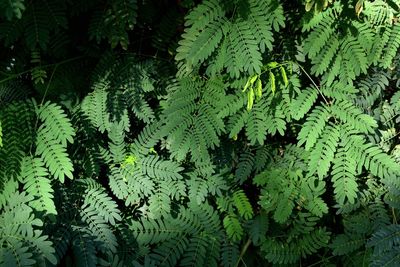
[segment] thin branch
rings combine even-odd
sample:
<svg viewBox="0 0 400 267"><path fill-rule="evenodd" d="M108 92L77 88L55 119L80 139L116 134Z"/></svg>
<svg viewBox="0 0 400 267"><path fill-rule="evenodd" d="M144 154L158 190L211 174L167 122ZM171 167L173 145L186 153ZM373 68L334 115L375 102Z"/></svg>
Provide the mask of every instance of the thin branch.
<svg viewBox="0 0 400 267"><path fill-rule="evenodd" d="M336 257L336 255L332 255L326 258L323 258L323 259L317 262L307 266L307 267L320 266L321 266L321 263L325 262L325 261L330 259Z"/></svg>
<svg viewBox="0 0 400 267"><path fill-rule="evenodd" d="M240 262L242 259L248 248L251 243L251 239L249 238L243 247L239 256L239 258L236 263L235 266L236 267L238 267Z"/></svg>
<svg viewBox="0 0 400 267"><path fill-rule="evenodd" d="M47 64L40 67L42 68L47 68L57 66L68 63L74 61L78 60L85 57L86 56L77 56L79 57L75 57L68 59L62 61L57 63ZM1 80L0 79L0 84L5 83L3 82L9 81L15 79L24 74L26 74L31 72L35 69L33 68L30 69L16 74L13 74L8 77Z"/></svg>
<svg viewBox="0 0 400 267"><path fill-rule="evenodd" d="M331 105L329 103L322 92L319 87L311 77L308 73L300 64L296 63L294 63L300 67L300 68L306 75L312 83L316 88L321 95L324 101L327 105Z"/></svg>

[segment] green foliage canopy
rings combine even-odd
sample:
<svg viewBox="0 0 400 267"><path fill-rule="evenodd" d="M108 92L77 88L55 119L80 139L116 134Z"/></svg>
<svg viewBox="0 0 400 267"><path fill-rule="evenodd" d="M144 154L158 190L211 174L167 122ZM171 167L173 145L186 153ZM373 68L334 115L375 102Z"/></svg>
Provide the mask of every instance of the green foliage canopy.
<svg viewBox="0 0 400 267"><path fill-rule="evenodd" d="M400 266L399 216L400 202L400 52L400 0L394 0L232 0L179 0L175 1L141 0L12 0L0 2L0 217L0 266L276 266Z"/></svg>

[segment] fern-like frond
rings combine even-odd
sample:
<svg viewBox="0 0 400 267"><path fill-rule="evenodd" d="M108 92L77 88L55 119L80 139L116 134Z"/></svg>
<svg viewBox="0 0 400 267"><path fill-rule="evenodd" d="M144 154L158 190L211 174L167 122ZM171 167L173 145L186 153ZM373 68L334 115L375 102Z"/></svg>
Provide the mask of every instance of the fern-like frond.
<svg viewBox="0 0 400 267"><path fill-rule="evenodd" d="M281 17L280 15L274 16L275 14L270 6L273 6L272 1L264 1L254 0L249 2L249 15L248 20L252 25L255 32L256 41L259 45L261 54L268 50L272 50L273 35L272 32L272 24L274 23L282 26L280 21ZM276 30L276 26L274 25ZM269 15L274 14L271 16Z"/></svg>
<svg viewBox="0 0 400 267"><path fill-rule="evenodd" d="M152 254L150 254L150 258L156 262L160 266L177 266L179 259L182 255L187 248L188 250L189 240L185 237L180 237L178 238L174 238L165 242L160 246L156 248Z"/></svg>
<svg viewBox="0 0 400 267"><path fill-rule="evenodd" d="M170 191L172 184L169 182L164 182L166 181L159 183L154 186L154 193L149 197L148 202L149 204L146 212L147 216L153 219L159 218L165 216L169 213L171 212L171 203L172 203L170 195L171 193L171 189ZM174 190L176 189L175 187Z"/></svg>
<svg viewBox="0 0 400 267"><path fill-rule="evenodd" d="M29 151L34 142L34 137L33 130L35 119L33 106L31 102L25 101L16 101L4 107L0 110L0 120L2 124L3 136L2 135L3 146L0 150L0 169L7 179L10 177L16 177L19 173L22 159Z"/></svg>
<svg viewBox="0 0 400 267"><path fill-rule="evenodd" d="M50 180L48 177L48 172L40 158L25 157L21 164L21 168L20 179L24 186L25 191L35 199L30 203L31 207L38 211L44 211L48 214L57 214L56 208L54 204L53 197L54 191L52 188Z"/></svg>
<svg viewBox="0 0 400 267"><path fill-rule="evenodd" d="M249 23L243 21L239 21L230 25L230 32L229 37L230 43L228 49L233 56L228 60L227 65L227 69L231 76L232 77L239 77L240 73L246 72L250 75L258 74L261 72L262 60L261 54L258 48L257 43L250 27Z"/></svg>
<svg viewBox="0 0 400 267"><path fill-rule="evenodd" d="M279 241L268 239L262 243L261 249L263 252L266 259L271 262L275 264L293 264L299 260L301 256L299 251L294 245Z"/></svg>
<svg viewBox="0 0 400 267"><path fill-rule="evenodd" d="M258 173L262 171L270 161L272 161L273 156L272 155L272 148L268 146L261 146L257 148L255 156L256 159L255 164L255 169L256 173Z"/></svg>
<svg viewBox="0 0 400 267"><path fill-rule="evenodd" d="M218 249L220 245L209 241L214 239L212 236L205 236L199 235L201 236L195 236L189 240L189 244L184 253L184 255L180 262L180 266L194 266L192 267L199 266L197 267L206 266L218 266L218 258L216 258L214 253L212 253L212 249Z"/></svg>
<svg viewBox="0 0 400 267"><path fill-rule="evenodd" d="M377 25L382 25L391 23L393 16L393 11L389 8L388 3L387 3L383 1L377 1L371 2L367 1L364 5L365 5L365 10L364 12L367 18L372 24Z"/></svg>
<svg viewBox="0 0 400 267"><path fill-rule="evenodd" d="M304 144L307 151L314 146L316 142L323 130L326 123L331 116L330 109L325 106L318 106L308 115L307 119L298 135L299 145Z"/></svg>
<svg viewBox="0 0 400 267"><path fill-rule="evenodd" d="M91 94L87 95L81 105L84 112L88 117L94 126L98 128L102 132L109 129L109 115L106 108L107 100L107 92L103 89L95 89ZM101 88L108 85L101 83L103 84L94 85Z"/></svg>
<svg viewBox="0 0 400 267"><path fill-rule="evenodd" d="M384 227L375 232L372 236L367 245L373 248L372 266L397 266L400 262L399 254L398 253L400 249L399 244L400 244L399 225L393 224Z"/></svg>
<svg viewBox="0 0 400 267"><path fill-rule="evenodd" d="M284 134L286 127L285 115L284 114L281 105L276 105L269 94L268 98L264 98L259 101L254 105L249 114L246 127L246 134L252 145L257 143L263 146L267 133L274 135L278 132L282 135ZM274 104L274 108L270 107Z"/></svg>
<svg viewBox="0 0 400 267"><path fill-rule="evenodd" d="M384 68L388 68L393 64L393 60L398 52L398 50L400 46L400 27L397 23L392 26L390 37L389 35L389 40L387 41L387 45L384 50L383 52L383 56L381 60L382 60L380 65Z"/></svg>
<svg viewBox="0 0 400 267"><path fill-rule="evenodd" d="M166 125L163 130L168 134L167 141L169 144L169 149L174 157L181 161L189 151L194 162L209 162L210 158L208 152L208 148L213 148L219 144L219 140L218 136L222 134L224 127L222 119L219 115L219 110L218 108L220 104L216 96L219 98L224 95L224 88L220 87L220 83L211 79L206 84L201 80L194 81L188 78L185 78L173 84L169 89L171 93L165 107L164 112L166 119Z"/></svg>
<svg viewBox="0 0 400 267"><path fill-rule="evenodd" d="M11 266L14 264L25 266L29 266L37 262L50 262L52 265L57 263L54 253L53 243L48 240L48 236L44 235L40 228L44 222L35 216L32 209L28 204L33 200L33 196L28 195L24 193L18 193L11 183L10 186L5 186L5 190L12 190L8 192L1 191L0 195L0 200L2 195L10 193L5 206L6 207L0 214L0 236L1 252L0 262L6 266Z"/></svg>
<svg viewBox="0 0 400 267"><path fill-rule="evenodd" d="M357 198L358 186L356 179L357 172L356 171L356 164L355 160L350 156L352 155L347 154L345 149L340 148L335 156L333 164L332 175L332 181L335 189L334 191L336 200L340 206L344 205L347 201L351 204L353 204Z"/></svg>
<svg viewBox="0 0 400 267"><path fill-rule="evenodd" d="M39 106L37 112L38 116L44 123L41 125L43 133L52 137L66 147L67 143L73 143L73 137L75 136L75 132L69 119L60 106L57 105L48 101L44 104Z"/></svg>
<svg viewBox="0 0 400 267"><path fill-rule="evenodd" d="M158 121L156 121L152 123L143 128L139 135L136 138L130 148L133 154L137 154L138 153L144 155L146 155L150 153L152 148L156 147L155 146L162 137L161 135L163 126L162 122Z"/></svg>
<svg viewBox="0 0 400 267"><path fill-rule="evenodd" d="M331 106L331 110L334 116L352 126L357 130L361 132L369 133L373 132L377 125L376 121L370 116L366 114L363 114L361 110L357 109L352 103L345 101L340 101Z"/></svg>
<svg viewBox="0 0 400 267"><path fill-rule="evenodd" d="M334 57L338 50L340 46L340 42L336 37L332 37L332 38L328 44L326 45L326 49L314 58L312 63L314 64L311 70L317 75L321 75L326 72L334 59Z"/></svg>
<svg viewBox="0 0 400 267"><path fill-rule="evenodd" d="M347 65L346 70L351 71L346 74L353 79L362 73L366 73L368 67L370 63L368 63L365 51L361 44L360 44L359 40L350 37L345 40L342 44L341 50L344 58L348 59L348 61L343 61L344 64Z"/></svg>
<svg viewBox="0 0 400 267"><path fill-rule="evenodd" d="M97 264L96 249L94 241L94 238L90 232L90 230L85 227L77 226L73 226L73 237L71 243L71 249L76 260L75 262L78 267L96 266Z"/></svg>
<svg viewBox="0 0 400 267"><path fill-rule="evenodd" d="M373 52L368 55L368 60L372 62L374 65L378 65L378 64L383 57L385 47L391 35L392 29L389 27L383 27L376 33L376 37L374 40L372 44L372 48Z"/></svg>
<svg viewBox="0 0 400 267"><path fill-rule="evenodd" d="M110 223L111 225L115 225L116 221L120 221L122 219L116 203L111 199L105 191L94 188L86 191L85 194L84 203L82 206L82 210L89 206L95 209L98 213L98 215L103 217L105 221Z"/></svg>
<svg viewBox="0 0 400 267"><path fill-rule="evenodd" d="M235 172L235 178L241 183L245 182L251 174L253 170L253 167L255 163L255 158L253 154L249 151L244 151L244 152L240 154L238 163L237 168Z"/></svg>
<svg viewBox="0 0 400 267"><path fill-rule="evenodd" d="M226 239L222 245L221 252L221 261L223 265L223 266L234 267L239 259L240 259L240 255L239 246L238 242L233 242L229 240Z"/></svg>
<svg viewBox="0 0 400 267"><path fill-rule="evenodd" d="M205 1L205 2L198 5L187 15L185 25L187 27L191 26L195 30L201 30L211 22L218 18L223 16L225 12L224 8L221 5L220 1L216 0Z"/></svg>
<svg viewBox="0 0 400 267"><path fill-rule="evenodd" d="M178 165L176 162L170 161L161 160L158 156L146 156L140 163L142 172L150 177L154 179L161 180L181 180L182 178L180 172L184 169Z"/></svg>
<svg viewBox="0 0 400 267"><path fill-rule="evenodd" d="M129 43L128 30L132 30L136 23L138 4L136 0L116 0L109 4L104 8L100 8L93 14L88 31L91 38L99 42L103 39L107 39L111 46L113 48L119 45L126 50Z"/></svg>
<svg viewBox="0 0 400 267"><path fill-rule="evenodd" d="M302 90L300 93L291 103L291 108L290 106L292 117L297 120L298 120L304 117L307 112L311 109L316 100L318 96L317 89L312 87Z"/></svg>
<svg viewBox="0 0 400 267"><path fill-rule="evenodd" d="M335 156L336 149L338 145L340 136L340 131L338 127L327 125L322 134L318 140L315 146L312 150L310 154L309 167L308 172L309 170L309 175L314 175L312 174L317 173L319 178L322 179L328 172L330 168L332 162Z"/></svg>
<svg viewBox="0 0 400 267"><path fill-rule="evenodd" d="M125 177L121 172L119 168L115 166L111 168L109 176L109 185L111 190L116 197L120 199L125 199L128 197L129 191L127 183L127 179Z"/></svg>
<svg viewBox="0 0 400 267"><path fill-rule="evenodd" d="M134 221L132 220L128 222L128 226L131 231L139 244L147 245L145 244L153 244L165 241L174 238L172 237L183 235L183 229L174 227L171 225L170 220L152 219L147 220L143 218L141 221Z"/></svg>
<svg viewBox="0 0 400 267"><path fill-rule="evenodd" d="M341 234L335 237L330 245L333 249L333 254L336 255L345 255L353 252L365 245L365 239L366 238L361 235L353 235Z"/></svg>
<svg viewBox="0 0 400 267"><path fill-rule="evenodd" d="M195 201L199 204L203 203L208 195L209 191L208 185L206 180L202 179L196 175L192 175L190 180L187 181L187 186L189 189L189 198L194 200Z"/></svg>
<svg viewBox="0 0 400 267"><path fill-rule="evenodd" d="M45 131L40 131L44 128L40 128L37 134L36 149L36 155L40 156L52 175L53 175L62 182L64 182L64 178L67 177L71 179L73 178L73 165L67 153L66 148L57 141L53 139L49 139L48 133Z"/></svg>
<svg viewBox="0 0 400 267"><path fill-rule="evenodd" d="M110 130L108 131L108 135L110 139L109 145L109 149L112 156L114 162L119 163L123 161L125 159L126 155L125 140L124 141L125 135L123 122L117 123L115 122L110 124Z"/></svg>
<svg viewBox="0 0 400 267"><path fill-rule="evenodd" d="M181 60L185 59L188 64L195 66L204 62L218 46L223 36L223 32L224 24L226 23L224 19L221 18L208 24L197 36L193 36L192 29L187 28L187 32L182 35L183 40L179 41L179 46L177 50L176 60Z"/></svg>
<svg viewBox="0 0 400 267"><path fill-rule="evenodd" d="M308 36L304 43L304 52L308 54L311 58L315 58L328 43L331 37L334 33L336 29L332 26L334 19L333 13L324 13L327 14L331 14L331 16L326 16L322 19L318 25L314 25L313 30Z"/></svg>
<svg viewBox="0 0 400 267"><path fill-rule="evenodd" d="M357 171L359 171L360 167L363 166L373 174L385 180L389 183L394 183L393 176L399 173L400 169L399 165L394 161L394 159L387 154L382 151L379 147L373 144L369 143L365 143L365 139L360 136L353 135L349 138L346 138L346 149L351 149L354 158L357 162Z"/></svg>
<svg viewBox="0 0 400 267"><path fill-rule="evenodd" d="M250 237L252 241L255 245L260 244L265 239L267 235L267 231L269 227L269 220L266 214L265 213L261 213L251 220L248 225L248 232Z"/></svg>
<svg viewBox="0 0 400 267"><path fill-rule="evenodd" d="M44 0L39 1L30 3L27 8L23 17L23 21L25 30L25 40L28 47L32 50L39 47L46 50L50 37L50 31L56 30L60 27L66 27L67 23L65 11L65 5L62 3L54 3L50 1Z"/></svg>
<svg viewBox="0 0 400 267"><path fill-rule="evenodd" d="M242 226L238 218L235 214L228 214L223 220L223 224L229 238L233 241L239 241L242 237L244 233L243 227Z"/></svg>
<svg viewBox="0 0 400 267"><path fill-rule="evenodd" d="M240 216L244 218L246 220L248 220L252 218L254 214L253 211L253 209L248 198L244 192L243 190L238 190L234 192L232 198L233 198L233 202L237 209Z"/></svg>
<svg viewBox="0 0 400 267"><path fill-rule="evenodd" d="M87 224L88 232L90 233L94 240L93 240L96 247L105 254L110 253L115 253L118 245L117 240L115 235L108 225L106 221L104 220L103 216L99 215L97 208L92 205L86 206L80 210L80 212L83 221ZM106 216L111 219L111 216Z"/></svg>
<svg viewBox="0 0 400 267"><path fill-rule="evenodd" d="M307 255L311 255L317 252L318 250L327 246L330 239L330 234L332 233L328 232L325 228L320 228L312 231L308 234L304 235L299 241L298 246L299 246L301 255L304 257Z"/></svg>

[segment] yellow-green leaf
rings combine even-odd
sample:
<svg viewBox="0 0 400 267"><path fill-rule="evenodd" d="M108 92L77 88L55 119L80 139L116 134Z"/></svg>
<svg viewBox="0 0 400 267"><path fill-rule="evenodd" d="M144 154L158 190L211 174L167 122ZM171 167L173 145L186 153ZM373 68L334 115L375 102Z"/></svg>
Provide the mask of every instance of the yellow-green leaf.
<svg viewBox="0 0 400 267"><path fill-rule="evenodd" d="M132 155L128 155L130 156L127 156L124 162L124 164L129 165L134 165L137 159L136 156Z"/></svg>
<svg viewBox="0 0 400 267"><path fill-rule="evenodd" d="M278 66L279 65L278 62L271 62L267 64L267 67L270 68L274 68Z"/></svg>

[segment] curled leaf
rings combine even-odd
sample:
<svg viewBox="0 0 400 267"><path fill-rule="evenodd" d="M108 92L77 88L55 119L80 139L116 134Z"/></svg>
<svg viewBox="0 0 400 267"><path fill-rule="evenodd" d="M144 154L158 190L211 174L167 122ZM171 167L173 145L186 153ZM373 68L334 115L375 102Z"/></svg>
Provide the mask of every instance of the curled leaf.
<svg viewBox="0 0 400 267"><path fill-rule="evenodd" d="M305 10L308 12L311 10L314 5L314 1L311 1L307 2L305 6Z"/></svg>
<svg viewBox="0 0 400 267"><path fill-rule="evenodd" d="M363 10L363 8L364 0L361 0L357 1L357 2L355 6L355 11L358 18L359 16Z"/></svg>

